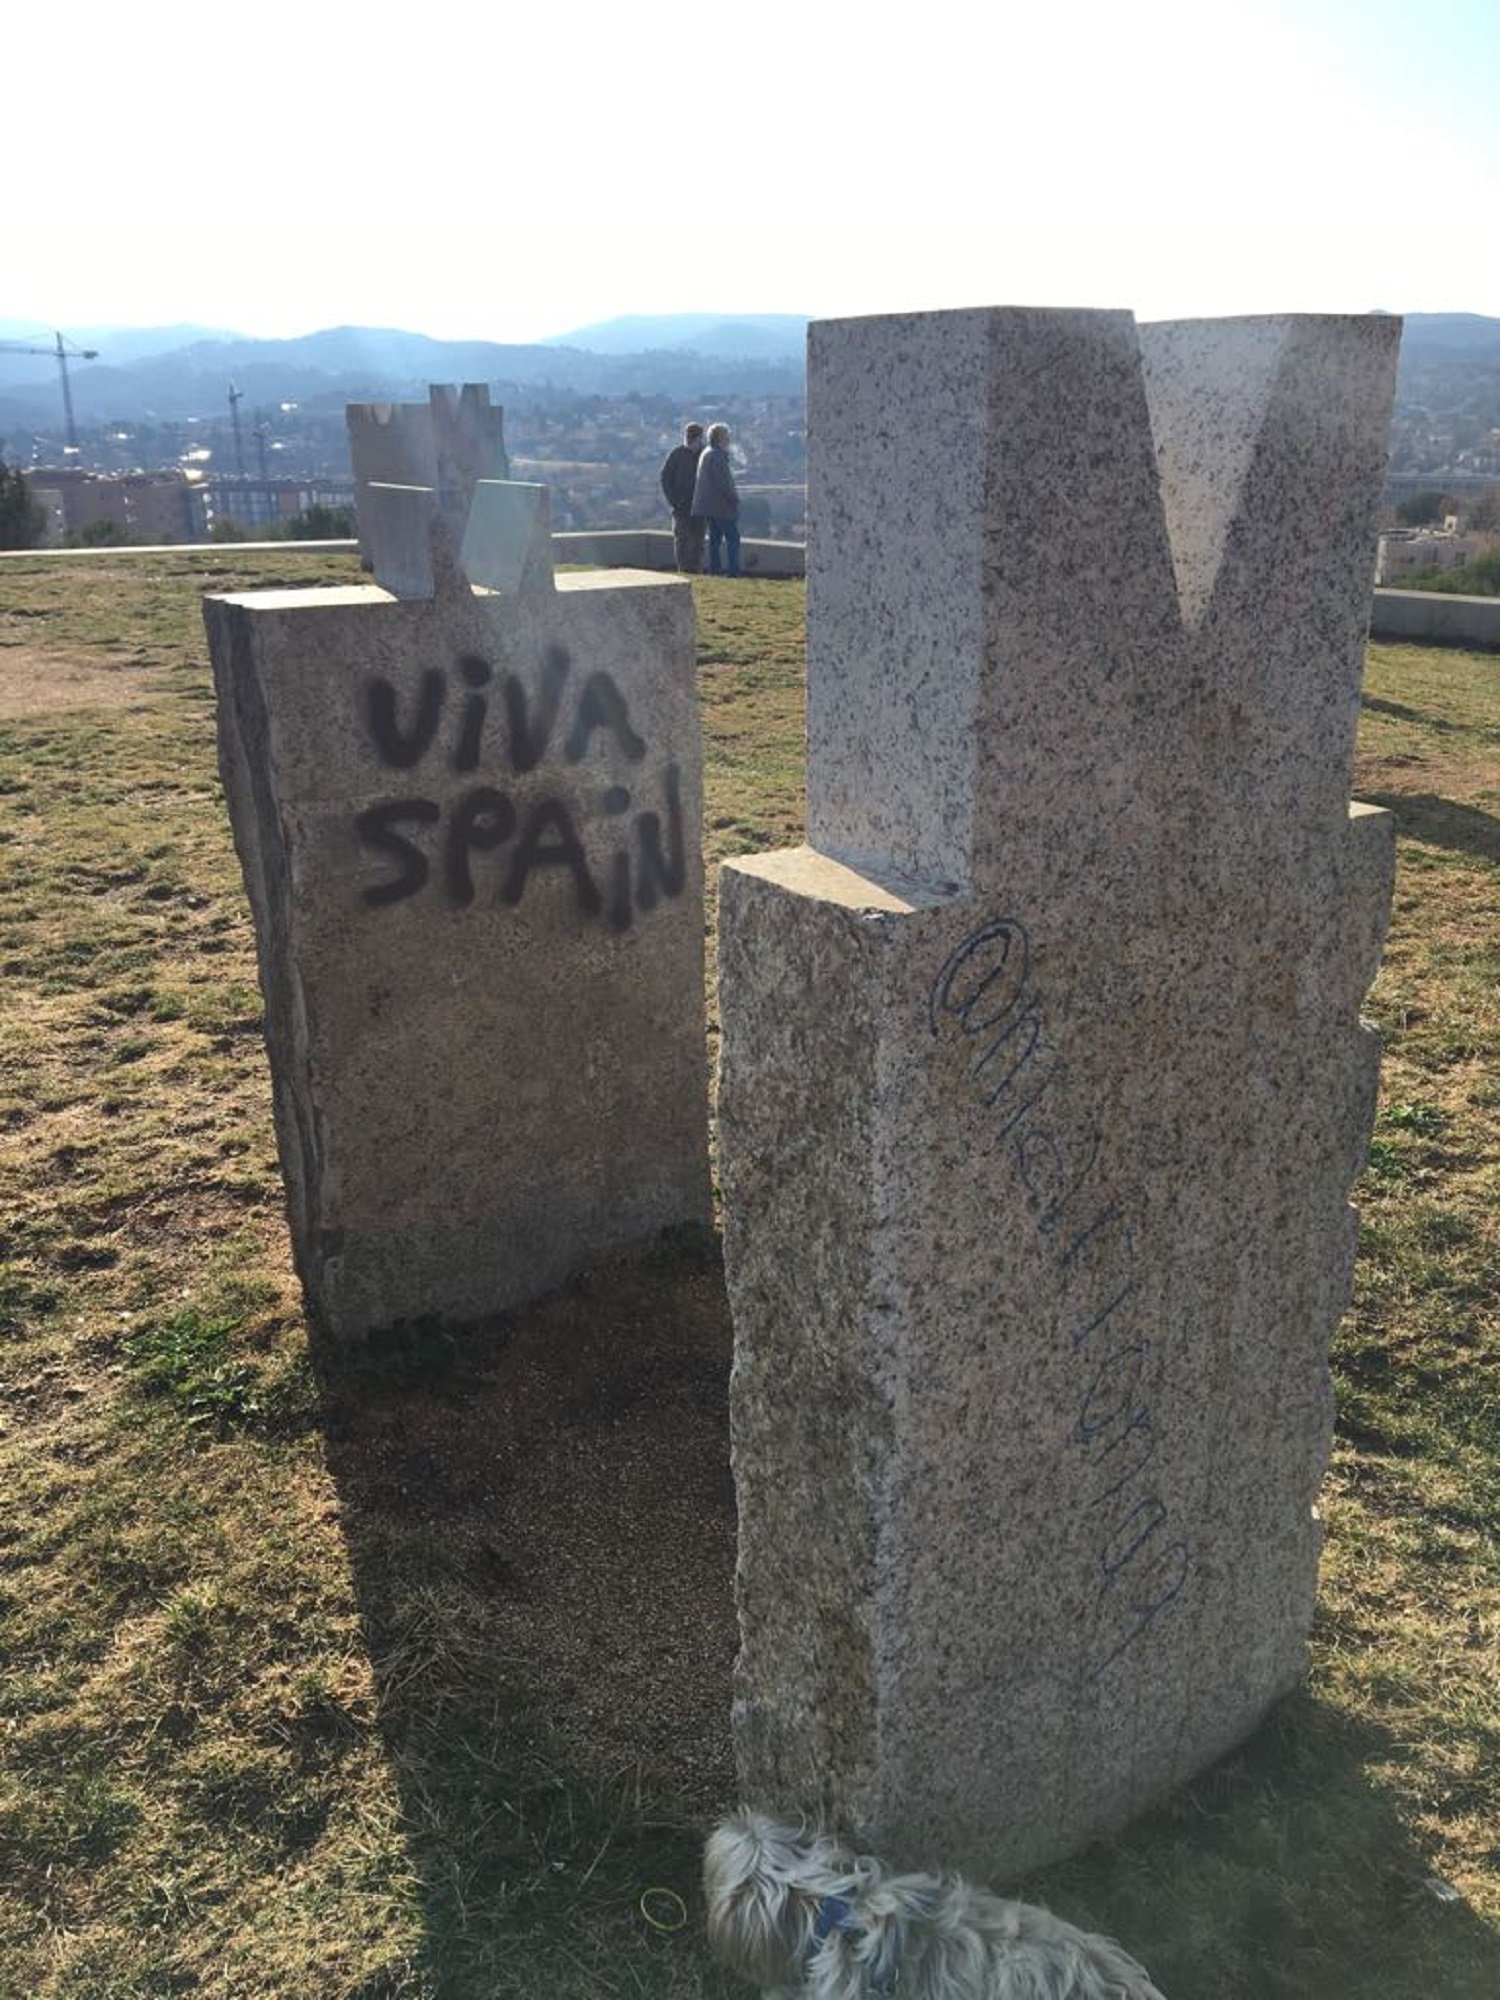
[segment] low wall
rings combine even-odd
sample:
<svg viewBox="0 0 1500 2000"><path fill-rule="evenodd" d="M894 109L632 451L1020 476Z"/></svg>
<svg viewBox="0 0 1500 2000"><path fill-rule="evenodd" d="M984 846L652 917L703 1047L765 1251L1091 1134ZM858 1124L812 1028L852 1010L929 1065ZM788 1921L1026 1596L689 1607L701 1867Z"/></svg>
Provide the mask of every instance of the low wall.
<svg viewBox="0 0 1500 2000"><path fill-rule="evenodd" d="M1418 640L1500 651L1500 598L1377 588L1374 592L1369 634L1373 639Z"/></svg>
<svg viewBox="0 0 1500 2000"><path fill-rule="evenodd" d="M675 569L674 541L669 530L642 529L638 530L566 532L553 535L555 562L667 571ZM159 545L153 547L109 545L84 549L45 549L2 553L26 557L84 561L146 555L177 555L210 549L217 555L266 551L289 555L356 551L355 539ZM748 577L802 577L805 573L805 544L772 540L741 539L741 567Z"/></svg>
<svg viewBox="0 0 1500 2000"><path fill-rule="evenodd" d="M184 556L210 554L216 557L233 557L236 553L267 552L290 555L357 552L358 542L351 539L306 540L282 539L267 541L100 545L76 548L63 548L50 545L34 549L0 551L0 559L61 561L86 563L151 556Z"/></svg>
<svg viewBox="0 0 1500 2000"><path fill-rule="evenodd" d="M676 567L672 533L664 529L562 532L553 535L554 557L557 562L670 571ZM744 537L741 543L741 567L746 576L799 577L805 575L805 544Z"/></svg>

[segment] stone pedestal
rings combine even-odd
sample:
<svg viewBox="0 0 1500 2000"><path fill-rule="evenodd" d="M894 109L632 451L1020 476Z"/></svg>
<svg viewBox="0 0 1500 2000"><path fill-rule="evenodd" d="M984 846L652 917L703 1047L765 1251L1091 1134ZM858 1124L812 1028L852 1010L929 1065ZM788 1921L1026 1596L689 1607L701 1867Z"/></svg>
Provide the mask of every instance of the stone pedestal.
<svg viewBox="0 0 1500 2000"><path fill-rule="evenodd" d="M743 1791L752 1803L817 1812L902 1862L951 1865L1000 1881L1103 1834L1241 1739L1302 1672L1320 1545L1314 1502L1332 1436L1326 1347L1348 1292L1355 1230L1348 1199L1372 1121L1378 1050L1358 1011L1377 963L1392 883L1392 820L1347 799L1398 322L1288 319L1139 327L1125 314L997 310L814 325L810 335L809 848L726 865L721 888L721 1154L736 1353L731 1410L741 1527L735 1731Z"/></svg>
<svg viewBox="0 0 1500 2000"><path fill-rule="evenodd" d="M313 1320L339 1340L414 1318L461 1321L500 1310L554 1286L595 1256L709 1214L702 989L701 764L690 590L676 581L612 571L553 580L544 491L479 484L461 571L430 490L374 489L375 568L411 596L374 586L219 597L205 603L219 702L221 770L256 923L280 1147L297 1261Z"/></svg>

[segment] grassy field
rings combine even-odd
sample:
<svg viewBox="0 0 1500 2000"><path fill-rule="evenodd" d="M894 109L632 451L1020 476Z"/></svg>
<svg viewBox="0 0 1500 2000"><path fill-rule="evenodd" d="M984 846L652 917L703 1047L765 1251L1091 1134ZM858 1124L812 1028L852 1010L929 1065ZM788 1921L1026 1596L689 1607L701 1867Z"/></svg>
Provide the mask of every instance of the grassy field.
<svg viewBox="0 0 1500 2000"><path fill-rule="evenodd" d="M350 578L351 558L222 553L0 563L0 915L4 1274L0 1282L0 1997L14 2000L136 2000L191 1992L231 2000L494 2000L494 1996L724 1996L741 1991L703 1957L695 1885L700 1827L733 1790L727 1739L733 1528L723 1409L730 1334L714 1246L687 1246L605 1272L453 1349L437 1337L342 1371L310 1354L287 1254L248 915L215 777L212 697L198 603L203 591ZM1310 1682L1238 1754L1114 1841L1017 1887L1127 1940L1178 2000L1493 2000L1500 1969L1500 659L1381 646L1371 650L1356 789L1398 813L1401 857L1391 941L1369 1008L1387 1037L1381 1111L1365 1180L1358 1294L1336 1344L1340 1434L1326 1494L1329 1540ZM802 812L801 586L747 582L699 587L708 858L798 839Z"/></svg>

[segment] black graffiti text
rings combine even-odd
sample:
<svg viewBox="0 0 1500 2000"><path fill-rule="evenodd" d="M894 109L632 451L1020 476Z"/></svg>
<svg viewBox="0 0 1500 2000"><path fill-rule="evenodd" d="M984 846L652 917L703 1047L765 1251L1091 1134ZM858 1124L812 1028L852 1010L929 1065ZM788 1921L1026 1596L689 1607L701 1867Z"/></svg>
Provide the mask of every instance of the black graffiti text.
<svg viewBox="0 0 1500 2000"><path fill-rule="evenodd" d="M1029 1209L1061 1309L1061 1329L1077 1386L1066 1439L1081 1463L1083 1508L1093 1523L1099 1621L1088 1677L1097 1680L1138 1643L1182 1592L1192 1567L1189 1545L1175 1531L1153 1473L1158 1437L1144 1376L1153 1341L1137 1329L1137 1258L1128 1200L1101 1200L1093 1182L1104 1136L1098 1129L1080 1134L1069 1107L1062 1060L1050 1037L1045 1014L1029 988L1030 941L1020 921L1004 916L975 929L949 955L928 992L928 1019L933 1036L956 1032L971 1051L968 1067L978 1105L985 1115L985 1148L1001 1149Z"/></svg>
<svg viewBox="0 0 1500 2000"><path fill-rule="evenodd" d="M392 869L360 891L363 902L372 909L404 901L434 883L449 904L463 908L483 895L502 905L518 906L536 875L556 876L571 885L573 905L581 917L600 917L614 929L628 929L637 911L649 911L683 893L687 872L679 766L669 763L661 774L661 809L631 811L634 796L625 786L608 786L598 795L591 813L551 792L519 802L511 793L485 784L473 787L444 806L416 795L384 800L362 811L355 821L360 840ZM620 829L602 867L592 858L581 834L591 817Z"/></svg>
<svg viewBox="0 0 1500 2000"><path fill-rule="evenodd" d="M500 753L511 774L534 772L551 753L572 676L571 655L559 644L545 646L534 685L507 669L497 680L493 664L474 653L459 654L450 672L428 666L404 696L386 676L371 676L364 689L365 721L379 761L390 770L413 770L427 760L446 735L448 765L457 774L473 773ZM567 728L560 745L563 762L576 766L592 753L597 736L612 744L631 765L643 761L647 746L632 725L627 700L612 676L602 669L588 674L571 698ZM443 731L452 696L454 707L450 729Z"/></svg>

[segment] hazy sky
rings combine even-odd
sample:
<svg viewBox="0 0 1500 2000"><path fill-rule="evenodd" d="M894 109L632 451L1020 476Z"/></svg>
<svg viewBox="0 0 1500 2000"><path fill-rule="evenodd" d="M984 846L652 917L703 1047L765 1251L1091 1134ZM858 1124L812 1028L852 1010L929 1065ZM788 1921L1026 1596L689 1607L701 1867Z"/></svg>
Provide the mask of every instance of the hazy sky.
<svg viewBox="0 0 1500 2000"><path fill-rule="evenodd" d="M50 328L191 321L273 336L349 322L500 341L534 339L625 312L752 311L834 314L1001 303L1128 306L1144 317L1271 311L1468 310L1500 316L1500 4L1495 0L1190 0L930 0L914 6L807 0L795 6L571 0L358 8L333 0L75 0L68 7L16 6L7 17L3 126L9 183L0 230L0 316Z"/></svg>

